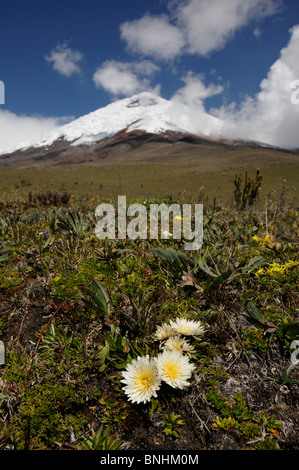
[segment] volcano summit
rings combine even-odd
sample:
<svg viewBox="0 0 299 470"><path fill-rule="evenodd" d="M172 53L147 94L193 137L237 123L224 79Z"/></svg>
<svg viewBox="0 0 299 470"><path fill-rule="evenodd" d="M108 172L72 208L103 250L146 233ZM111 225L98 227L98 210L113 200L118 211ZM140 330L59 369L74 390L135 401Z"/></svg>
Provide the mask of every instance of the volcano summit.
<svg viewBox="0 0 299 470"><path fill-rule="evenodd" d="M130 160L132 150L141 149L143 154L149 151L149 143L154 154L153 146L158 144L164 146L161 155L174 153L178 150L169 144L186 143L196 146L200 145L251 148L268 146L257 143L226 139L221 136L224 122L219 119L194 106L189 107L176 100L167 100L148 92L144 92L115 102L56 128L50 133L35 141L28 141L0 152L0 166L43 167L58 165L62 165L92 163L96 164L116 154L124 161ZM135 151L134 160L138 157Z"/></svg>

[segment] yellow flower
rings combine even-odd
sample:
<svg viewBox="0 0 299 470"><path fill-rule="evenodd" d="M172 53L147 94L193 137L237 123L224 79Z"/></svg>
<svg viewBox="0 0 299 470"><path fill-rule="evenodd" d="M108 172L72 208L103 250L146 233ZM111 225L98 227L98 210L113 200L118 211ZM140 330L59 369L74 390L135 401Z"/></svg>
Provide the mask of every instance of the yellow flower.
<svg viewBox="0 0 299 470"><path fill-rule="evenodd" d="M291 261L289 261L286 263L285 264L286 269L296 266L299 264L299 262L297 261L289 260Z"/></svg>
<svg viewBox="0 0 299 470"><path fill-rule="evenodd" d="M272 235L268 234L266 234L263 238L256 235L253 236L252 239L254 241L260 245L262 247L268 244L269 245L274 242Z"/></svg>
<svg viewBox="0 0 299 470"><path fill-rule="evenodd" d="M275 261L270 265L268 267L266 271L266 275L267 274L274 277L277 275L282 275L286 272L285 271L294 266L298 265L298 261L296 261L290 260L284 264L280 264Z"/></svg>
<svg viewBox="0 0 299 470"><path fill-rule="evenodd" d="M272 239L271 235L267 234L264 238L264 243L268 243L272 241Z"/></svg>
<svg viewBox="0 0 299 470"><path fill-rule="evenodd" d="M256 235L254 235L253 237L252 235L252 240L258 243L262 240L261 238Z"/></svg>
<svg viewBox="0 0 299 470"><path fill-rule="evenodd" d="M264 268L260 268L255 274L257 277L261 276L265 274L265 272Z"/></svg>

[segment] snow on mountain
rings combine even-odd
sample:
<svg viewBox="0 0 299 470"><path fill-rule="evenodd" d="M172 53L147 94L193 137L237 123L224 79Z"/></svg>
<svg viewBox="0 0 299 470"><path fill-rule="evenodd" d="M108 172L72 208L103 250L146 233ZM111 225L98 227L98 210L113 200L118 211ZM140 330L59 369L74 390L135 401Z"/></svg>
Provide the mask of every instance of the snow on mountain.
<svg viewBox="0 0 299 470"><path fill-rule="evenodd" d="M125 129L127 132L138 130L156 134L164 132L168 130L177 132L190 133L202 136L217 136L222 126L222 121L202 111L194 112L194 110L178 102L167 100L147 92L117 101L57 128L37 141L28 141L8 149L0 150L0 154L9 153L20 149L24 150L33 147L37 148L51 146L57 139L63 139L75 146L83 144L87 145L100 140L106 137L110 137Z"/></svg>

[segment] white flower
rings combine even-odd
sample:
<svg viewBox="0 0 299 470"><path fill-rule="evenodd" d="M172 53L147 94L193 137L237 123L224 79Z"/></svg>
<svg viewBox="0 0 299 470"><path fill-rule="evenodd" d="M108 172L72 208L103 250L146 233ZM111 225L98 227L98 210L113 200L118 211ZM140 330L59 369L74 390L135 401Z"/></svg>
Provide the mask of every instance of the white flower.
<svg viewBox="0 0 299 470"><path fill-rule="evenodd" d="M194 349L195 348L191 345L183 338L178 335L176 335L171 337L166 340L163 346L164 349L172 350L176 350L190 354Z"/></svg>
<svg viewBox="0 0 299 470"><path fill-rule="evenodd" d="M168 324L164 323L162 326L158 326L156 331L154 335L156 339L161 341L166 339L173 335L174 333L173 328Z"/></svg>
<svg viewBox="0 0 299 470"><path fill-rule="evenodd" d="M173 329L177 334L195 336L201 335L206 331L201 323L202 322L197 321L189 320L185 318L178 318L174 321L170 321L170 324Z"/></svg>
<svg viewBox="0 0 299 470"><path fill-rule="evenodd" d="M122 381L126 386L122 388L132 402L143 403L150 401L151 397L157 397L157 390L159 390L161 383L161 379L158 375L157 368L154 360L148 356L140 357L128 364L126 370L122 373L123 377Z"/></svg>
<svg viewBox="0 0 299 470"><path fill-rule="evenodd" d="M164 230L161 235L162 235L162 239L164 236L164 238L168 238L168 237L172 236L172 233L167 230Z"/></svg>
<svg viewBox="0 0 299 470"><path fill-rule="evenodd" d="M158 372L163 381L164 381L172 387L182 389L187 387L190 385L187 380L190 379L193 370L195 366L189 362L188 357L184 356L180 351L176 350L164 350L163 353L158 354L156 361Z"/></svg>

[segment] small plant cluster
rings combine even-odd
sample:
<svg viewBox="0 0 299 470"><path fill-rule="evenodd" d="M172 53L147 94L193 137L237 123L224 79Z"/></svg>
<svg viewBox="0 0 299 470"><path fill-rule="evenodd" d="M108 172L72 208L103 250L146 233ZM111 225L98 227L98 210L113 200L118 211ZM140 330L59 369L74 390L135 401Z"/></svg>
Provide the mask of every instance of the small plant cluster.
<svg viewBox="0 0 299 470"><path fill-rule="evenodd" d="M283 429L283 424L273 416L267 417L263 412L259 413L255 413L247 407L244 398L241 394L235 394L232 398L232 405L230 405L225 397L220 396L217 391L210 391L207 398L221 414L217 416L215 421L212 425L213 429L240 433L242 437L247 440L247 449L252 449L251 445L256 444L256 449L265 450L277 450L278 448L276 440L278 436L278 432Z"/></svg>
<svg viewBox="0 0 299 470"><path fill-rule="evenodd" d="M111 428L109 425L105 430L102 425L97 431L93 430L91 436L84 436L81 442L82 447L87 450L111 450L115 451L121 449L122 445L122 441L116 436L111 434Z"/></svg>
<svg viewBox="0 0 299 470"><path fill-rule="evenodd" d="M62 194L57 193L53 193L50 191L47 193L32 193L31 190L28 194L28 200L29 202L34 204L39 203L45 206L48 205L53 205L58 206L62 204L62 205L66 205L68 204L70 199L70 195L66 191Z"/></svg>
<svg viewBox="0 0 299 470"><path fill-rule="evenodd" d="M245 174L245 180L243 190L242 187L242 174L236 174L234 182L235 188L234 195L235 201L237 208L245 209L246 206L251 206L255 203L258 198L261 188L263 178L260 173L260 169L256 169L256 178L254 179L249 176L247 171Z"/></svg>
<svg viewBox="0 0 299 470"><path fill-rule="evenodd" d="M170 415L166 414L163 416L163 420L166 427L163 431L164 432L166 436L172 436L175 438L181 438L181 432L179 428L179 426L184 426L185 422L181 419L181 416L173 412Z"/></svg>
<svg viewBox="0 0 299 470"><path fill-rule="evenodd" d="M189 356L192 350L192 346L185 340L183 336L198 336L204 334L204 328L201 322L192 321L185 318L177 318L176 321L171 321L160 326L157 330L155 334L156 339L162 341L163 352L153 358L148 355L144 357L138 357L128 364L126 371L123 372L123 377L122 381L125 385L124 390L130 401L138 403L145 403L151 400L152 397L157 397L157 392L160 388L162 381L174 388L184 389L189 386L189 380L195 367L194 364L189 362Z"/></svg>

